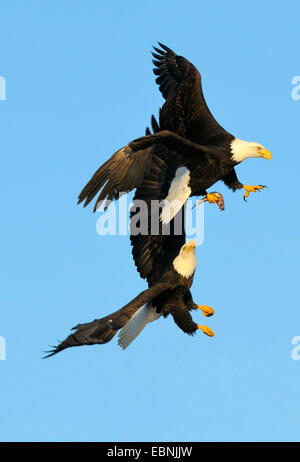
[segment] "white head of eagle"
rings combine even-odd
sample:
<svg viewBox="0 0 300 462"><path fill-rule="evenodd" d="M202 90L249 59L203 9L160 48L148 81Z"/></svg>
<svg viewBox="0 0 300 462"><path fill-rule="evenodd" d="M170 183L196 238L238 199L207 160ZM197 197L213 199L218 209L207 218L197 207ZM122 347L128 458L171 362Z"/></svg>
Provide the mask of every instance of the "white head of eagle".
<svg viewBox="0 0 300 462"><path fill-rule="evenodd" d="M231 142L230 147L232 155L232 158L235 162L239 163L248 158L260 157L266 159L271 160L272 154L262 145L256 142L249 142L236 138Z"/></svg>
<svg viewBox="0 0 300 462"><path fill-rule="evenodd" d="M184 277L188 278L193 275L196 269L197 264L195 251L196 241L190 240L182 246L178 255L173 262L173 266L178 273Z"/></svg>

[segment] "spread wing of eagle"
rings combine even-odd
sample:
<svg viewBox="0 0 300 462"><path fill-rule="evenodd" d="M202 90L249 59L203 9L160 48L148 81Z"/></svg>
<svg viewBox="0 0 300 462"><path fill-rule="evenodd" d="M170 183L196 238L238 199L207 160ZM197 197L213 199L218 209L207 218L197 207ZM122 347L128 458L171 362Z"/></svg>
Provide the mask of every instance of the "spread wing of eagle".
<svg viewBox="0 0 300 462"><path fill-rule="evenodd" d="M190 166L208 161L202 158L210 152L208 148L195 144L184 138L166 130L141 137L132 141L118 151L98 169L91 179L81 192L78 199L78 203L85 201L84 206L88 205L101 190L94 207L95 212L104 200L110 201L114 199L118 199L121 192L128 192L138 187L149 170L151 165L152 157L156 155L169 165L178 168L182 166Z"/></svg>
<svg viewBox="0 0 300 462"><path fill-rule="evenodd" d="M161 129L166 129L178 134L200 144L206 144L214 139L218 140L222 139L231 141L233 136L229 133L215 120L208 107L203 94L201 76L195 66L182 56L178 56L169 48L160 43L161 49L154 47L155 52L152 53L154 58L153 62L154 66L153 72L157 76L156 81L163 96L166 101L161 110L159 120Z"/></svg>

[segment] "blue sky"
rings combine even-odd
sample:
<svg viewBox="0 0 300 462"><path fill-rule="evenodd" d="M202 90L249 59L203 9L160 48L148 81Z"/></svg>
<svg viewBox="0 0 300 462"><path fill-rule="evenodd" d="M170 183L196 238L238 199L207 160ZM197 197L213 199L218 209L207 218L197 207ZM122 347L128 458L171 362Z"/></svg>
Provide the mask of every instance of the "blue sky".
<svg viewBox="0 0 300 462"><path fill-rule="evenodd" d="M0 335L6 339L6 360L0 360L0 440L10 441L299 441L300 362L292 359L292 338L300 335L299 296L299 130L300 102L292 99L292 77L300 75L299 44L299 2L295 1L167 1L163 2L36 1L1 2L1 48L0 75L6 79L6 101L0 101L1 139L1 251L2 273ZM274 155L271 162L259 159L248 160L237 169L243 183L268 185L269 189L251 196L246 205L240 192L233 193L220 184L213 187L224 194L227 210L220 214L214 206L205 208L205 240L197 250L198 266L193 285L193 297L199 303L213 306L216 314L206 322L216 333L213 339L198 333L193 339L183 334L170 319L160 320L147 327L141 336L123 353L114 340L108 345L72 349L48 360L41 360L42 350L64 338L75 324L100 317L124 305L147 285L138 276L132 260L128 236L99 236L96 232L97 215L76 205L76 197L95 169L120 147L143 133L152 113L157 114L162 98L154 82L150 52L157 39L192 61L202 73L204 90L209 107L222 125L241 139L261 141ZM200 313L194 315L195 320L203 322Z"/></svg>

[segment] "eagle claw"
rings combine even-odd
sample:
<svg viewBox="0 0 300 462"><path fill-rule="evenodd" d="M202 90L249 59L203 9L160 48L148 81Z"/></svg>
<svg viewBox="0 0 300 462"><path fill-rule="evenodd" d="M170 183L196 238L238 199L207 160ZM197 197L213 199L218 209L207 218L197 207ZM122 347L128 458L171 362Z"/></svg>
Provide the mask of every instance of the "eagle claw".
<svg viewBox="0 0 300 462"><path fill-rule="evenodd" d="M211 328L207 327L209 326L197 325L197 328L201 330L202 330L203 333L211 337L213 337L215 335Z"/></svg>
<svg viewBox="0 0 300 462"><path fill-rule="evenodd" d="M246 198L249 197L250 192L254 192L259 191L267 187L264 185L258 185L254 186L248 185L243 185L243 189L247 190L246 191L243 197L244 201L247 202L248 202Z"/></svg>
<svg viewBox="0 0 300 462"><path fill-rule="evenodd" d="M203 203L207 201L212 204L212 203L216 203L218 206L220 211L224 211L225 208L224 201L222 194L221 194L217 192L214 192L210 193L206 193L205 197L202 199L196 202L196 203L193 208L200 204L201 203Z"/></svg>
<svg viewBox="0 0 300 462"><path fill-rule="evenodd" d="M201 310L204 316L209 317L213 315L214 314L214 310L210 306L204 305L198 305L198 309Z"/></svg>

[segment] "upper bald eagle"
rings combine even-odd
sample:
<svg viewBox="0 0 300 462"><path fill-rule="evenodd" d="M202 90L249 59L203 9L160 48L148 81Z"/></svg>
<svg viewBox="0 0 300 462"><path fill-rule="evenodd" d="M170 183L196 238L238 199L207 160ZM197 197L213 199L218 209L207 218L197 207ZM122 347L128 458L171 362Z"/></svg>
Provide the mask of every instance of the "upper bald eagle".
<svg viewBox="0 0 300 462"><path fill-rule="evenodd" d="M187 60L175 54L172 50L160 44L162 49L155 48L155 72L160 89L166 100L160 112L159 124L152 118L155 133L136 139L118 151L98 169L79 195L78 202L84 201L84 207L100 192L95 204L94 211L104 199L118 199L120 192L127 192L138 187L149 170L153 155L158 156L166 162L170 169L167 175L172 175L169 190L163 187L164 179L160 180L165 193L165 199L175 199L183 204L190 195L206 195L210 202L218 201L213 196L207 196L207 190L220 179L232 190L245 188L244 200L250 193L265 188L261 185L254 186L242 184L238 179L234 167L247 158L256 157L271 159L271 153L259 143L245 141L237 138L228 132L215 120L206 103L203 95L200 72Z"/></svg>

